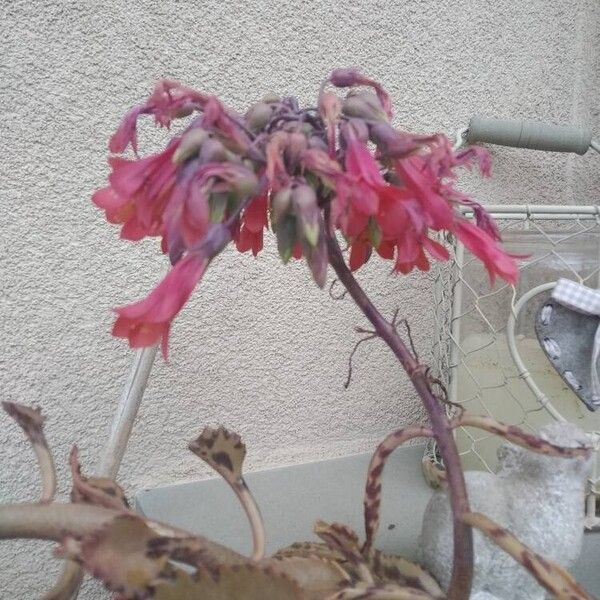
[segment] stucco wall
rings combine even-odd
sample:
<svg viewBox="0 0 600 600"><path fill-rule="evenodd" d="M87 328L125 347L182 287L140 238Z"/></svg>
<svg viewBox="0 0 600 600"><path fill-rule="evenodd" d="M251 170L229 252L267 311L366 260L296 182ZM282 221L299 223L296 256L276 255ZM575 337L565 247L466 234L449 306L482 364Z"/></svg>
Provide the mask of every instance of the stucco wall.
<svg viewBox="0 0 600 600"><path fill-rule="evenodd" d="M106 140L126 108L144 98L157 78L167 76L219 95L239 110L267 91L297 94L303 102L312 102L322 77L334 66L358 65L385 84L395 101L398 123L416 130L452 132L476 112L494 116L524 116L592 125L598 131L600 8L596 0L533 0L529 2L468 0L320 2L307 0L241 2L203 1L1 1L0 8L0 91L1 97L0 220L1 227L0 316L0 386L2 398L41 405L48 418L48 436L59 461L63 496L69 487L64 465L71 443L78 442L86 469L95 467L132 355L123 342L110 339L111 306L143 296L166 267L154 244L125 244L90 203L90 193L106 179ZM258 260L228 252L218 260L174 328L170 364L158 360L120 479L130 492L145 486L206 476L206 469L185 451L186 442L206 423L222 423L242 433L249 446L248 468L253 469L368 450L384 432L418 419L422 412L389 354L375 341L356 355L354 383L344 392L347 359L354 341L353 326L363 321L348 302L335 303L312 285L304 265L280 266L271 245ZM470 178L464 184L486 201L503 202L597 202L600 159L592 155L579 158L496 149L495 178L487 183ZM387 266L374 261L360 275L388 315L399 305L412 322L425 355L431 343L430 278L390 278ZM0 544L0 597L37 598L58 572L47 545L11 542ZM0 502L36 498L38 483L30 452L15 425L0 419ZM151 146L164 138L145 125L141 138ZM88 585L83 597L100 597L98 590Z"/></svg>

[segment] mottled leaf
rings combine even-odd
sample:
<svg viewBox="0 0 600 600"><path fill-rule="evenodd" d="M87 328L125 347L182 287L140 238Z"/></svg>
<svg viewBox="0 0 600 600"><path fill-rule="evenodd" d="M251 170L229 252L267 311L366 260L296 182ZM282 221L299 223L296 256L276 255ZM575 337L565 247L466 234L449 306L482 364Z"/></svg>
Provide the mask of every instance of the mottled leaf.
<svg viewBox="0 0 600 600"><path fill-rule="evenodd" d="M81 467L79 461L79 456L77 447L73 446L70 455L70 465L73 484L71 495L72 502L91 504L116 509L129 509L129 504L121 486L111 479L106 478L84 477L81 472Z"/></svg>
<svg viewBox="0 0 600 600"><path fill-rule="evenodd" d="M208 464L224 478L234 491L247 515L252 532L254 546L252 556L253 560L260 560L264 557L265 549L265 539L264 524L259 509L242 476L242 469L246 451L245 446L238 435L221 427L217 429L205 428L198 438L189 443L189 449Z"/></svg>
<svg viewBox="0 0 600 600"><path fill-rule="evenodd" d="M433 577L418 564L400 556L385 554L376 550L372 550L367 558L369 566L377 582L381 584L390 583L400 584L421 590L428 593L431 597L437 600L442 600L446 597L444 593Z"/></svg>
<svg viewBox="0 0 600 600"><path fill-rule="evenodd" d="M340 552L331 548L326 543L306 542L297 542L277 551L272 558L301 557L317 557L339 562L346 561L344 555Z"/></svg>
<svg viewBox="0 0 600 600"><path fill-rule="evenodd" d="M70 465L73 484L71 492L71 499L73 503L89 504L108 508L129 510L129 504L121 487L114 481L108 478L84 477L81 472L77 447L74 446L70 454ZM52 591L47 594L43 600L67 600L73 597L79 589L83 576L83 572L80 565L72 561L67 560L60 576Z"/></svg>
<svg viewBox="0 0 600 600"><path fill-rule="evenodd" d="M379 513L381 501L383 469L388 458L395 449L407 441L416 437L430 437L434 434L428 427L416 425L400 429L388 435L379 445L372 456L368 469L364 500L364 515L366 539L362 552L368 552L372 546L379 526Z"/></svg>
<svg viewBox="0 0 600 600"><path fill-rule="evenodd" d="M348 526L338 523L333 523L329 524L320 520L315 524L314 531L332 550L342 553L347 560L355 562L363 562L363 557L359 545L359 541L355 532Z"/></svg>
<svg viewBox="0 0 600 600"><path fill-rule="evenodd" d="M361 552L357 535L350 527L337 523L328 524L322 521L318 521L315 526L315 532L331 549L341 552L349 563L345 570L351 574L355 580L359 580L372 585L374 582L373 576Z"/></svg>
<svg viewBox="0 0 600 600"><path fill-rule="evenodd" d="M341 591L326 600L432 600L431 596L425 592L414 588L397 586L393 584L375 585L370 585L360 582L354 586Z"/></svg>
<svg viewBox="0 0 600 600"><path fill-rule="evenodd" d="M121 594L126 598L144 598L151 591L153 583L165 568L168 558L166 554L156 555L148 553L159 536L139 517L127 514L115 518L109 523L95 532L80 539L66 537L59 555L76 560L90 573L105 584L108 589Z"/></svg>
<svg viewBox="0 0 600 600"><path fill-rule="evenodd" d="M296 582L284 575L277 573L270 568L252 565L221 567L216 580L204 574L192 575L177 570L174 580L161 582L156 585L153 597L157 600L301 600L307 599Z"/></svg>
<svg viewBox="0 0 600 600"><path fill-rule="evenodd" d="M242 442L240 436L221 427L214 429L206 427L198 438L189 443L189 449L207 463L229 483L236 482L242 478L242 467L246 452L245 446Z"/></svg>
<svg viewBox="0 0 600 600"><path fill-rule="evenodd" d="M58 580L51 590L42 597L42 600L70 600L75 597L80 587L83 577L83 572L80 566L75 561L66 561Z"/></svg>
<svg viewBox="0 0 600 600"><path fill-rule="evenodd" d="M334 593L350 582L350 578L340 565L333 561L316 556L301 557L297 556L284 558L270 559L269 564L275 572L286 575L296 581L303 591L308 600L321 600Z"/></svg>
<svg viewBox="0 0 600 600"><path fill-rule="evenodd" d="M40 502L50 502L54 497L56 490L56 476L53 458L48 446L43 429L44 419L39 408L34 409L12 402L2 402L2 406L8 415L12 417L22 429L26 435L35 453L40 471L42 482L42 493L40 498Z"/></svg>
<svg viewBox="0 0 600 600"><path fill-rule="evenodd" d="M524 431L516 426L499 422L490 417L476 415L464 414L452 421L452 427L476 427L500 436L517 445L537 453L552 456L565 458L584 457L589 455L592 449L591 446L571 447L562 447L547 441L539 437Z"/></svg>
<svg viewBox="0 0 600 600"><path fill-rule="evenodd" d="M130 513L117 516L105 525L92 533L82 537L66 536L57 555L79 562L83 568L105 584L107 588L120 594L125 598L145 598L151 593L157 581L169 576L173 569L169 561L173 560L193 567L209 577L216 577L219 564L213 551L215 546L209 541L197 536L178 535L169 528Z"/></svg>
<svg viewBox="0 0 600 600"><path fill-rule="evenodd" d="M545 590L551 593L558 600L595 600L593 596L587 593L563 567L556 563L546 559L522 543L511 533L481 513L465 513L463 517L464 522L480 530L530 572Z"/></svg>

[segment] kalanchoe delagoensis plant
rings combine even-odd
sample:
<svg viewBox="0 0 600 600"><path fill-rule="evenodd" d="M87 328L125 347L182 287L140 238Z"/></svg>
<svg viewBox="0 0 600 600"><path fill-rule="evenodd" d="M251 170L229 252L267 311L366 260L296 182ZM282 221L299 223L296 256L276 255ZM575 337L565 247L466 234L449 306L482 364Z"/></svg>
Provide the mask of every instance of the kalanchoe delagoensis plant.
<svg viewBox="0 0 600 600"><path fill-rule="evenodd" d="M379 518L382 474L387 457L402 443L412 438L433 436L432 427L413 426L391 433L379 446L373 455L368 472L364 498L365 541L361 542L353 530L340 523L317 522L314 531L322 542L298 542L280 550L270 557L265 557L265 532L260 512L242 476L246 448L239 436L224 429L205 429L189 445L190 450L218 472L233 489L248 516L254 542L252 554L248 558L208 539L132 513L121 487L111 480L85 476L82 472L75 446L70 456L72 486L71 503L54 502L56 479L53 458L44 438L43 427L44 419L38 410L5 401L3 408L23 428L37 454L42 480L42 494L38 502L0 505L0 539L23 538L54 540L59 542L55 555L66 560L63 573L54 587L44 596L44 600L69 600L75 597L85 571L100 580L117 600L137 600L151 598L159 600L442 600L457 596L453 590L443 590L431 575L419 565L400 556L383 554L374 547ZM593 600L562 567L537 554L496 523L480 513L466 512L460 515L461 521L479 529L530 571L543 587L560 600ZM449 421L450 428L467 425L498 434L534 452L562 457L574 457L588 454L587 448L562 448L489 418L464 415Z"/></svg>
<svg viewBox="0 0 600 600"><path fill-rule="evenodd" d="M558 598L591 599L564 570L540 557L483 515L471 513L452 429L462 425L477 426L535 451L565 457L588 453L586 448L560 448L510 426L464 413L451 418L446 415L444 391L412 348L397 331L398 314L388 321L377 309L352 275L375 254L391 262L397 274L429 269L430 260L446 260L449 255L440 232L455 236L484 264L493 282L496 276L515 284L518 275L515 260L502 249L497 228L483 207L454 187L457 168L478 165L484 175L491 171L486 151L472 147L455 152L445 135L416 135L393 128L391 100L381 85L353 69L337 69L322 83L315 107L301 108L294 97L267 97L240 115L224 106L217 98L168 81L160 82L146 103L129 110L110 142L110 184L93 195L95 204L105 210L107 221L121 225L121 237L131 241L158 236L173 268L144 300L118 308L113 334L128 339L132 348L161 344L166 357L171 325L214 258L232 242L240 252L261 252L265 230L273 229L282 261L304 258L317 285L324 287L329 267L373 327L359 330L384 341L407 373L429 416L429 425L414 425L391 433L373 453L364 496L365 541L344 525L318 522L315 531L323 543L297 543L266 559L263 527L258 508L244 481L242 470L245 448L238 436L223 429L204 431L189 447L228 481L249 517L254 543L252 555L247 558L204 538L134 515L115 482L84 477L80 470L76 451L71 454L73 489L71 504L52 503L55 486L54 465L42 432L42 417L37 411L9 403L5 407L31 438L43 477L43 495L39 503L0 506L0 538L29 537L59 541L59 555L68 560L64 574L46 599L68 599L77 591L83 569L99 579L121 599L348 599L352 598L464 600L469 597L473 571L472 526L482 530L531 571L541 584ZM399 557L382 555L374 546L379 520L382 474L386 459L398 445L414 437L435 437L445 465L444 481L451 499L454 531L454 562L450 585L445 591L418 565ZM166 128L176 119L190 117L189 125L158 154L138 157L137 118L147 115ZM466 205L475 213L475 224L463 217L459 208ZM348 249L347 258L338 244L343 237ZM180 569L179 562L189 565L193 573ZM116 156L131 150L131 158Z"/></svg>

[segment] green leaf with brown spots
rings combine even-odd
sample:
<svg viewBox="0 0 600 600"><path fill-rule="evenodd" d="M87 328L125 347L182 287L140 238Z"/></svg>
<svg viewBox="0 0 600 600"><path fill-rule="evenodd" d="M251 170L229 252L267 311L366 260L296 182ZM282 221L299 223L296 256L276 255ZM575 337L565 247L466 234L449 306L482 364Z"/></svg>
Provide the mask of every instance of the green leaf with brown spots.
<svg viewBox="0 0 600 600"><path fill-rule="evenodd" d="M272 558L302 557L310 557L314 556L338 562L341 562L346 560L344 556L341 552L331 549L326 543L310 542L296 542L277 551Z"/></svg>
<svg viewBox="0 0 600 600"><path fill-rule="evenodd" d="M242 467L246 452L246 448L239 435L232 433L222 427L215 429L206 427L198 437L189 444L189 449L203 460L223 477L230 484L239 481L242 477Z"/></svg>
<svg viewBox="0 0 600 600"><path fill-rule="evenodd" d="M382 490L382 481L383 471L387 460L394 450L404 443L417 437L432 437L433 433L430 428L422 425L416 425L400 429L389 434L379 445L372 456L368 469L363 503L364 507L364 519L366 540L362 551L368 553L372 547L378 530Z"/></svg>
<svg viewBox="0 0 600 600"><path fill-rule="evenodd" d="M169 561L173 560L184 563L214 578L220 565L211 550L210 542L199 536L187 536L183 531L181 537L166 527L130 513L126 513L116 517L102 527L90 534L79 538L68 535L57 555L79 562L85 570L104 583L109 590L120 593L125 598L147 598L157 581L172 575L173 569Z"/></svg>
<svg viewBox="0 0 600 600"><path fill-rule="evenodd" d="M189 449L207 463L225 479L237 496L248 518L253 538L253 548L252 559L258 561L265 557L265 535L264 524L257 504L243 479L242 470L246 449L239 435L230 432L222 427L217 429L205 428L199 436L189 444Z"/></svg>
<svg viewBox="0 0 600 600"><path fill-rule="evenodd" d="M77 446L73 446L70 455L70 466L73 485L71 493L71 498L72 502L90 504L116 509L129 509L129 504L121 486L111 479L94 477L86 477L82 475Z"/></svg>
<svg viewBox="0 0 600 600"><path fill-rule="evenodd" d="M333 523L329 524L320 520L315 524L314 531L332 550L342 553L347 560L357 563L364 561L360 548L357 534L348 526L338 523Z"/></svg>
<svg viewBox="0 0 600 600"><path fill-rule="evenodd" d="M3 401L2 406L6 413L19 425L26 435L35 453L40 471L42 482L42 494L40 498L40 502L50 502L54 497L56 490L56 475L54 461L46 440L44 432L44 418L39 408L34 409L17 403Z"/></svg>
<svg viewBox="0 0 600 600"><path fill-rule="evenodd" d="M495 543L529 571L542 587L552 594L558 600L595 600L595 598L586 592L571 575L568 571L558 564L546 559L522 543L511 533L481 513L470 512L462 516L464 522L480 530Z"/></svg>
<svg viewBox="0 0 600 600"><path fill-rule="evenodd" d="M327 600L432 600L432 596L418 589L407 587L402 587L394 584L370 585L363 582L358 582L355 586L344 589L334 595L330 596Z"/></svg>
<svg viewBox="0 0 600 600"><path fill-rule="evenodd" d="M565 447L557 445L525 431L516 426L497 421L489 416L473 415L464 413L451 421L451 427L474 427L502 437L516 445L520 446L536 453L551 456L565 458L588 457L592 450L592 446Z"/></svg>
<svg viewBox="0 0 600 600"><path fill-rule="evenodd" d="M290 556L292 557L270 559L268 563L274 571L288 576L295 580L302 589L308 600L321 600L329 596L350 583L350 577L337 562L316 556Z"/></svg>
<svg viewBox="0 0 600 600"><path fill-rule="evenodd" d="M219 569L218 576L214 579L205 574L191 575L178 570L172 581L159 582L156 586L154 593L151 597L157 600L307 600L298 584L291 578L276 572L270 568L256 565L243 565L239 566L224 566Z"/></svg>
<svg viewBox="0 0 600 600"><path fill-rule="evenodd" d="M115 518L109 523L95 532L80 539L68 537L64 540L60 555L78 561L85 570L104 583L109 590L120 593L125 598L144 598L151 591L153 582L158 578L167 565L168 556L164 554L157 556L148 553L159 536L138 516L127 514Z"/></svg>
<svg viewBox="0 0 600 600"><path fill-rule="evenodd" d="M437 600L444 600L445 594L433 577L422 567L418 564L400 556L385 554L377 550L372 550L367 558L368 564L377 582L381 584L391 583L400 584L421 590L428 593L431 597Z"/></svg>

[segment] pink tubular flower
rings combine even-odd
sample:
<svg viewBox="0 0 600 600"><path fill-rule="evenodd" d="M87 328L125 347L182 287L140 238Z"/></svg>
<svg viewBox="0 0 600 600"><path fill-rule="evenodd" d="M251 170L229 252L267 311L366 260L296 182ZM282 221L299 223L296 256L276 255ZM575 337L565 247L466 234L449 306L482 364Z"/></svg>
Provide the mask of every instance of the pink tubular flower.
<svg viewBox="0 0 600 600"><path fill-rule="evenodd" d="M285 165L283 155L288 143L289 135L284 132L278 132L273 135L268 143L265 151L267 164L266 171L266 176L269 182L270 187L274 193L288 185L291 179Z"/></svg>
<svg viewBox="0 0 600 600"><path fill-rule="evenodd" d="M518 277L518 267L513 257L500 248L494 239L487 233L475 224L464 219L458 219L456 223L455 230L456 235L469 251L482 261L489 275L491 281L493 284L497 275L512 285L516 284Z"/></svg>
<svg viewBox="0 0 600 600"><path fill-rule="evenodd" d="M381 174L377 163L367 147L356 138L352 137L347 141L345 161L345 172L336 178L336 194L333 207L333 216L335 221L345 234L352 237L358 236L367 225L369 216L377 214L379 207L379 196L381 192L387 185Z"/></svg>
<svg viewBox="0 0 600 600"><path fill-rule="evenodd" d="M478 163L481 174L485 177L490 177L492 173L492 166L490 154L486 149L478 146L470 146L455 153L456 165L463 165L470 169L474 162Z"/></svg>
<svg viewBox="0 0 600 600"><path fill-rule="evenodd" d="M336 126L341 114L341 103L338 97L334 94L330 92L324 92L320 94L318 102L319 113L321 117L326 124L327 130L327 136L329 153L332 158L335 154Z"/></svg>
<svg viewBox="0 0 600 600"><path fill-rule="evenodd" d="M337 160L329 157L326 152L317 148L310 148L303 153L302 160L302 164L304 168L316 174L328 188L335 188L335 179L343 173L340 165Z"/></svg>
<svg viewBox="0 0 600 600"><path fill-rule="evenodd" d="M162 80L156 85L153 93L144 105L135 106L127 112L120 125L109 141L109 150L113 153L123 153L130 143L133 149L137 154L137 119L142 114L152 114L157 124L168 128L172 120L186 115L203 107L209 97L191 89L169 80Z"/></svg>
<svg viewBox="0 0 600 600"><path fill-rule="evenodd" d="M140 114L143 114L148 111L145 105L132 107L125 115L120 125L109 141L109 150L113 153L120 153L124 152L130 143L135 154L137 154L138 147L137 140L137 120Z"/></svg>
<svg viewBox="0 0 600 600"><path fill-rule="evenodd" d="M130 160L115 158L108 159L113 171L109 177L110 186L97 191L92 198L97 207L104 208L108 222L123 224L121 238L135 241L147 236L155 236L160 234L162 225L162 215L175 183L176 169L172 161L172 156L177 147L177 143L172 143L165 151L142 159Z"/></svg>
<svg viewBox="0 0 600 600"><path fill-rule="evenodd" d="M437 230L450 228L454 218L452 209L446 198L442 194L439 177L434 173L423 156L415 155L395 162L395 169L405 186L419 203L427 225Z"/></svg>
<svg viewBox="0 0 600 600"><path fill-rule="evenodd" d="M247 208L242 218L242 222L239 230L235 238L235 242L237 250L243 253L251 250L255 257L263 248L263 230L268 227L267 210L268 212L268 200L266 194L253 199Z"/></svg>
<svg viewBox="0 0 600 600"><path fill-rule="evenodd" d="M177 263L153 291L144 299L135 303L114 309L118 316L113 328L113 336L128 338L130 347L134 348L150 346L160 341L163 354L166 359L168 351L168 340L171 323L174 318L186 303L203 274L207 265L207 261L197 254L189 254Z"/></svg>
<svg viewBox="0 0 600 600"><path fill-rule="evenodd" d="M208 96L202 107L203 113L201 121L203 128L220 133L223 141L235 151L247 151L250 141L247 136L234 122L242 119L239 116L225 108L218 98L214 96Z"/></svg>

